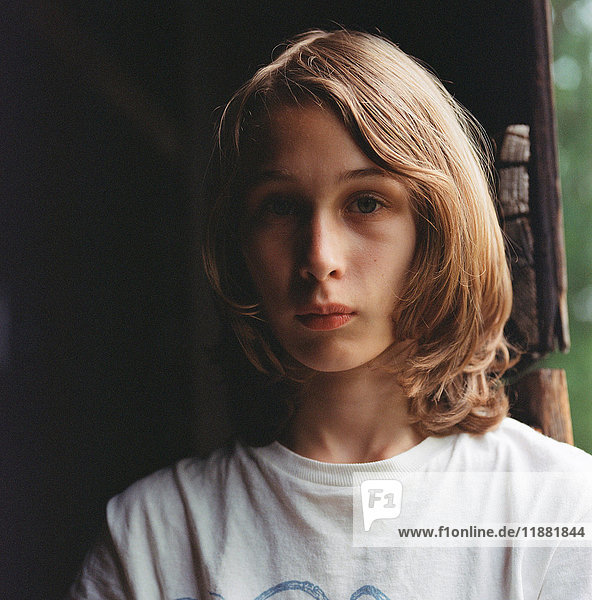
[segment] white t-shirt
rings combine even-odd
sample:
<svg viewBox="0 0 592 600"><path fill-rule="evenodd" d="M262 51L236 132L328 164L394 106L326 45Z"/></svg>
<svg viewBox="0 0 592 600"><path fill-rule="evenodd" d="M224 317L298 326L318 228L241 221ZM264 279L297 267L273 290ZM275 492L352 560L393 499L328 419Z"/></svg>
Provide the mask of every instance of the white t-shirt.
<svg viewBox="0 0 592 600"><path fill-rule="evenodd" d="M507 473L562 472L587 473L588 484L592 475L592 457L582 451L550 439L513 420L507 419L494 431L481 435L457 434L441 438L429 437L408 451L387 460L363 464L331 464L311 460L295 454L277 442L259 449L240 446L218 450L207 459L186 459L135 484L108 503L106 535L88 555L80 575L69 594L69 599L264 600L304 600L309 597L321 600L477 599L481 600L592 599L592 547L560 544L479 547L472 545L445 547L354 547L352 535L355 501L351 479L360 471L402 478L421 472L452 473ZM592 522L592 496L573 488L546 490L544 486L534 491L532 507L551 505L553 514L574 523ZM482 512L489 513L489 505L524 503L524 497L517 499L492 476L491 483L479 491ZM415 506L429 506L434 497L427 488ZM464 493L448 500L459 507L468 502ZM379 521L369 529L380 529Z"/></svg>

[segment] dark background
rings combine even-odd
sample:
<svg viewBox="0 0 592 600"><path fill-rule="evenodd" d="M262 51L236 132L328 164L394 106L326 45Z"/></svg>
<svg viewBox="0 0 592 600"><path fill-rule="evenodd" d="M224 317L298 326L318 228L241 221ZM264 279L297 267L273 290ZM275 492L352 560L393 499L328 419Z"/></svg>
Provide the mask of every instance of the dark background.
<svg viewBox="0 0 592 600"><path fill-rule="evenodd" d="M527 60L530 51L523 3L513 1L271 2L120 2L38 0L11 7L2 2L0 32L0 459L1 472L0 597L54 599L62 595L101 525L106 501L136 479L187 454L207 451L226 435L218 381L213 376L204 347L212 341L216 330L209 298L203 287L198 258L199 207L196 200L211 138L214 110L260 65L268 61L276 44L305 29L339 24L383 33L431 65L456 97L478 117L492 135L511 122L528 122Z"/></svg>

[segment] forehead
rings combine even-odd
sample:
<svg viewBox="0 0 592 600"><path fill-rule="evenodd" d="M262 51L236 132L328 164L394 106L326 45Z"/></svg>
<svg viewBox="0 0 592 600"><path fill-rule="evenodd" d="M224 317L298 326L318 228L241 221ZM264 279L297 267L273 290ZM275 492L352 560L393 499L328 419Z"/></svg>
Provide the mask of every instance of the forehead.
<svg viewBox="0 0 592 600"><path fill-rule="evenodd" d="M298 169L299 165L307 168L316 161L325 161L328 166L332 163L338 163L350 169L376 167L375 163L363 152L334 111L324 106L310 102L305 104L277 106L272 109L249 130L246 136L242 154L243 163L251 170L280 169Z"/></svg>

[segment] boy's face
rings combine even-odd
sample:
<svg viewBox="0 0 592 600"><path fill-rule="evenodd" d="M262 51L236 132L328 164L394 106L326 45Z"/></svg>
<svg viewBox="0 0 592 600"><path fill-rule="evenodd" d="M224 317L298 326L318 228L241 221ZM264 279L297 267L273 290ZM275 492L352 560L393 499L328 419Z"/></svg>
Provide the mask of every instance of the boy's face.
<svg viewBox="0 0 592 600"><path fill-rule="evenodd" d="M300 363L314 370L328 372L344 371L366 364L390 347L395 341L393 315L414 254L416 239L416 230L407 190L403 184L376 166L357 146L345 128L332 112L315 105L284 107L272 112L265 139L255 148L246 194L246 213L243 225L243 251L249 271L260 297L265 316L282 347Z"/></svg>

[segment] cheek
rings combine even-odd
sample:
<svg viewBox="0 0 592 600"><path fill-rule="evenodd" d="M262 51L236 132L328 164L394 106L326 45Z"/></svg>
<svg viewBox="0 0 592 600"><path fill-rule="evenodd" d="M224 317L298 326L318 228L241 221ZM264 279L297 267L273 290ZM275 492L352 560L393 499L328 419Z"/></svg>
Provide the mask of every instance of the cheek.
<svg viewBox="0 0 592 600"><path fill-rule="evenodd" d="M281 283L285 276L287 266L286 253L285 247L284 250L274 242L266 238L256 237L258 238L252 238L243 245L243 254L248 271L253 282L260 296L264 298L270 294L274 294L276 289L281 288Z"/></svg>
<svg viewBox="0 0 592 600"><path fill-rule="evenodd" d="M371 294L375 295L377 306L381 311L392 312L396 307L409 279L415 250L414 240L404 243L394 241L378 249L359 263L358 271L361 280L367 282L363 287Z"/></svg>
<svg viewBox="0 0 592 600"><path fill-rule="evenodd" d="M358 253L358 270L381 281L395 283L407 275L412 265L415 253L415 235L401 235L384 241L371 247L367 246Z"/></svg>

